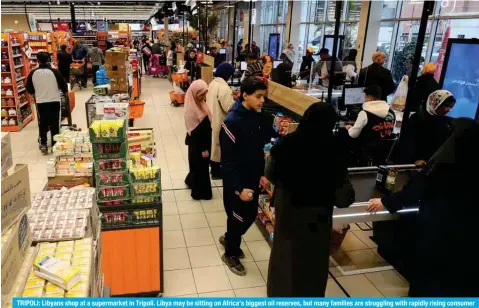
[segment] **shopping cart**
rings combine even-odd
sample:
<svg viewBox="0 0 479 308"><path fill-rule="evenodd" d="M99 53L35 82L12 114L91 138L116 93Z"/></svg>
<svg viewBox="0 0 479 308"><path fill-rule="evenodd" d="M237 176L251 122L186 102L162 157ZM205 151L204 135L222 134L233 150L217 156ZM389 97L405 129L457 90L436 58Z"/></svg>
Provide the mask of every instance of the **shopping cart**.
<svg viewBox="0 0 479 308"><path fill-rule="evenodd" d="M189 71L185 70L182 72L176 72L171 74L173 83L173 91L169 92L171 104L176 107L180 105L180 104L184 104L185 94L190 84L188 77L188 72Z"/></svg>
<svg viewBox="0 0 479 308"><path fill-rule="evenodd" d="M73 89L75 85L76 83L81 91L82 88L82 80L84 73L84 61L80 60L73 60L73 63L71 63L70 68L70 79L71 89Z"/></svg>

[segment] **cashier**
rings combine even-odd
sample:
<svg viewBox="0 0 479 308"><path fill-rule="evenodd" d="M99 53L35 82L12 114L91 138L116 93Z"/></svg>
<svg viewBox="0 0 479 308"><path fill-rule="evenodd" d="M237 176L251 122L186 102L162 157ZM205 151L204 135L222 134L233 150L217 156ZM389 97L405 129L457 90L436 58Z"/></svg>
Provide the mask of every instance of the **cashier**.
<svg viewBox="0 0 479 308"><path fill-rule="evenodd" d="M366 97L365 102L362 107L362 111L360 111L356 120L354 126L347 125L346 127L351 138L360 138L364 143L389 137L393 132L395 121L395 114L390 108L387 102L380 99L381 95L381 89L377 86L369 86L364 91Z"/></svg>
<svg viewBox="0 0 479 308"><path fill-rule="evenodd" d="M461 249L466 249L472 245L477 247L479 212L477 197L477 176L479 172L479 165L477 159L479 152L477 145L479 138L479 124L472 119L460 118L453 121L452 128L452 134L440 149L433 156L425 169L399 192L391 194L381 199L372 199L366 210L373 213L387 209L390 213L395 213L407 206L419 204L416 250L411 252L414 256L414 269L410 282L409 296L416 297L479 297L479 266L469 266L466 271L458 269L454 264L460 254L460 264L477 264L477 254L472 252L460 253Z"/></svg>

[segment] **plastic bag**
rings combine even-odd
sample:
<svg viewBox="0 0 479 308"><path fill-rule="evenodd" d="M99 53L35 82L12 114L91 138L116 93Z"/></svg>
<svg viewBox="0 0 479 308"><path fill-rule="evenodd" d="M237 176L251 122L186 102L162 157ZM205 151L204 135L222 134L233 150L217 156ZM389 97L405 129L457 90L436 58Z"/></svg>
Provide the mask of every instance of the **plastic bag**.
<svg viewBox="0 0 479 308"><path fill-rule="evenodd" d="M400 111L404 110L406 103L407 94L408 90L408 76L404 75L399 85L396 90L395 94L394 94L391 105L392 109Z"/></svg>

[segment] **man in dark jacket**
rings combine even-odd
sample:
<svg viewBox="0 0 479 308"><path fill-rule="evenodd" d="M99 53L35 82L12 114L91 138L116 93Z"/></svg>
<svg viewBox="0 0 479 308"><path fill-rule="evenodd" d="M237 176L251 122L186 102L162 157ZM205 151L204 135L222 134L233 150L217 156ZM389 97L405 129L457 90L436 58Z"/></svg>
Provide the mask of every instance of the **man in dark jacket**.
<svg viewBox="0 0 479 308"><path fill-rule="evenodd" d="M227 233L219 239L220 243L225 246L225 253L221 258L233 273L242 276L247 273L239 259L244 256L240 248L241 238L253 223L257 215L258 199L259 190L267 185L268 181L264 176L264 155L263 151L264 143L261 132L261 109L264 103L264 97L267 87L263 81L252 76L241 83L241 99L234 104L223 123L220 133L221 159L223 178L223 196L224 204L227 215Z"/></svg>
<svg viewBox="0 0 479 308"><path fill-rule="evenodd" d="M395 86L390 70L383 67L386 59L385 53L377 51L372 56L373 63L367 67L362 69L360 72L358 84L368 87L371 86L378 86L381 90L382 93L381 100L387 101L387 96L394 92Z"/></svg>
<svg viewBox="0 0 479 308"><path fill-rule="evenodd" d="M87 69L87 58L89 54L88 48L82 43L78 42L80 41L75 41L74 48L73 46L72 54L73 60L82 61L83 61L84 65L84 72L82 78L82 85L83 87L87 87L88 70Z"/></svg>
<svg viewBox="0 0 479 308"><path fill-rule="evenodd" d="M51 131L52 147L55 143L53 136L60 133L61 107L61 92L66 96L68 89L67 84L59 71L51 67L49 54L45 52L40 52L36 55L40 66L30 72L27 78L26 89L30 94L34 94L38 111L39 119L40 151L45 155L48 154L47 139L47 134L50 127Z"/></svg>
<svg viewBox="0 0 479 308"><path fill-rule="evenodd" d="M72 55L67 52L67 47L66 45L62 45L60 50L57 55L58 63L58 68L61 73L61 74L67 83L69 82L70 72L70 66L72 62Z"/></svg>

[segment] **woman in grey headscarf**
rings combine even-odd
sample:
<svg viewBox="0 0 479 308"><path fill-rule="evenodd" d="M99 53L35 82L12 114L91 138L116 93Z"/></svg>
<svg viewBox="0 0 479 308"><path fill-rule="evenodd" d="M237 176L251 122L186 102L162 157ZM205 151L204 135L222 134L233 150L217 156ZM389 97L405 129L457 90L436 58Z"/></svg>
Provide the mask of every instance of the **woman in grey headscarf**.
<svg viewBox="0 0 479 308"><path fill-rule="evenodd" d="M412 252L415 260L414 268L410 283L409 296L418 297L479 297L479 267L473 265L477 262L477 254L471 252L461 253L461 249L477 245L479 234L477 223L479 219L479 208L477 198L477 176L479 172L479 165L476 160L479 155L479 123L470 119L460 118L454 120L452 134L440 149L436 152L420 175L405 186L402 191L394 193L380 199L372 199L368 208L368 212L375 212L386 209L393 214L407 206L419 204L417 242L416 250ZM459 257L461 264L468 265L467 270L459 270L453 264Z"/></svg>
<svg viewBox="0 0 479 308"><path fill-rule="evenodd" d="M288 44L286 49L284 50L280 56L280 60L284 61L283 62L283 63L288 64L292 67L294 66L295 57L295 53L293 44L289 43L291 44Z"/></svg>

